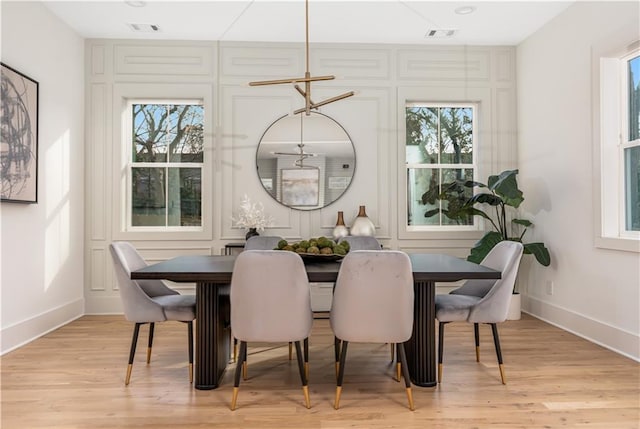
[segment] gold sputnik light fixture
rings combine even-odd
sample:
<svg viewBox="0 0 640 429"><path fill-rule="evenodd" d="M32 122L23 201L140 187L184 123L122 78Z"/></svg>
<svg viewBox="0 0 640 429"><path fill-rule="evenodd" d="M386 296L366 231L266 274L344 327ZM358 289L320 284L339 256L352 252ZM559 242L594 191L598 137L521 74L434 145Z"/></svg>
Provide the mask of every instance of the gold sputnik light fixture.
<svg viewBox="0 0 640 429"><path fill-rule="evenodd" d="M336 79L334 75L320 76L311 76L309 69L309 17L308 8L309 0L305 0L305 16L306 38L305 42L306 54L306 69L304 77L279 79L275 80L259 81L250 82L249 86L256 86L280 84L293 83L294 87L305 99L305 107L297 110L292 113L297 114L305 112L308 117L312 109L316 109L321 106L355 95L352 91L314 103L311 99L311 82ZM304 90L297 84L303 82L305 86Z"/></svg>

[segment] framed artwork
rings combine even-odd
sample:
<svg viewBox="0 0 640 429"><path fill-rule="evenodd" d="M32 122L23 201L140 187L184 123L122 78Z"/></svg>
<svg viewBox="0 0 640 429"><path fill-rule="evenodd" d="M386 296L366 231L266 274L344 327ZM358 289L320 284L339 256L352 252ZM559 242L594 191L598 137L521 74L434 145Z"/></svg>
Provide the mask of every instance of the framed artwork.
<svg viewBox="0 0 640 429"><path fill-rule="evenodd" d="M5 202L32 203L37 203L38 143L38 108L39 84L34 80L1 62L1 71L0 126L1 130L0 141L1 175L2 181L1 200Z"/></svg>
<svg viewBox="0 0 640 429"><path fill-rule="evenodd" d="M295 169L281 169L281 186L282 196L281 200L283 204L290 206L317 206L319 203L319 168L299 168Z"/></svg>
<svg viewBox="0 0 640 429"><path fill-rule="evenodd" d="M351 179L351 177L345 176L347 177L340 176L338 177L328 177L328 189L338 189L342 190L347 189L350 183Z"/></svg>

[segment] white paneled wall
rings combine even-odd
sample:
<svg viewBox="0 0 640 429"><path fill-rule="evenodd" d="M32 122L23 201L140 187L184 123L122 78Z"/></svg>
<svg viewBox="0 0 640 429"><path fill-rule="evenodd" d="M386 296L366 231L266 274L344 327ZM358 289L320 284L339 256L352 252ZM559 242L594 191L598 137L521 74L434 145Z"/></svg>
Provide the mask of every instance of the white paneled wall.
<svg viewBox="0 0 640 429"><path fill-rule="evenodd" d="M389 248L403 249L409 252L444 252L464 257L478 234L434 233L409 234L405 230L403 150L404 138L404 104L406 100L447 101L466 99L481 103L481 176L515 166L516 157L515 108L515 50L509 47L422 47L416 46L324 44L311 46L311 72L318 75L335 74L336 80L312 83L312 97L318 101L354 89L356 96L322 107L321 111L341 124L353 140L356 153L355 175L349 188L339 200L323 209L312 211L296 211L280 205L265 192L256 173L255 154L260 137L274 120L303 106L303 98L289 85L249 87L248 81L300 76L304 74L304 45L279 43L239 43L88 40L86 46L87 128L86 186L87 210L86 305L88 313L121 312L108 246L115 239L131 240L151 263L181 254L220 254L226 242L243 240L245 231L233 227L231 217L245 193L254 201L262 202L275 223L265 232L293 239L331 233L338 211L344 211L347 224L351 222L362 204L377 227L377 237ZM160 97L203 98L207 115L206 122L205 181L212 184L210 192L203 195L205 227L201 233L132 234L124 229L121 206L122 178L121 118L122 104L127 97L154 96ZM177 285L186 291L193 285Z"/></svg>

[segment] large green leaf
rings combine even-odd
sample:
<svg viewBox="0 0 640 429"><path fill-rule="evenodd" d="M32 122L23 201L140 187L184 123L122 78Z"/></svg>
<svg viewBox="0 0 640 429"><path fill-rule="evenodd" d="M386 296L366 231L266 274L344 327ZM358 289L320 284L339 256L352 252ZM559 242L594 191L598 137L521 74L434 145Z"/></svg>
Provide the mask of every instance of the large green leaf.
<svg viewBox="0 0 640 429"><path fill-rule="evenodd" d="M494 231L490 231L485 234L472 248L468 257L467 258L468 261L476 263L480 263L494 246L500 242L504 240L500 233Z"/></svg>
<svg viewBox="0 0 640 429"><path fill-rule="evenodd" d="M513 219L512 222L516 224L523 225L521 226L529 227L533 225L529 220L523 219Z"/></svg>
<svg viewBox="0 0 640 429"><path fill-rule="evenodd" d="M469 199L468 204L482 203L491 205L492 206L497 206L503 202L502 198L498 196L493 194L484 193L480 193L475 195Z"/></svg>
<svg viewBox="0 0 640 429"><path fill-rule="evenodd" d="M497 176L493 175L488 178L488 187L498 195L502 197L506 205L508 205L517 209L524 199L522 191L519 190L516 178L519 170L507 170L501 173Z"/></svg>
<svg viewBox="0 0 640 429"><path fill-rule="evenodd" d="M548 250L543 243L538 242L536 243L529 243L524 245L524 254L533 254L539 263L544 266L550 266L550 254Z"/></svg>

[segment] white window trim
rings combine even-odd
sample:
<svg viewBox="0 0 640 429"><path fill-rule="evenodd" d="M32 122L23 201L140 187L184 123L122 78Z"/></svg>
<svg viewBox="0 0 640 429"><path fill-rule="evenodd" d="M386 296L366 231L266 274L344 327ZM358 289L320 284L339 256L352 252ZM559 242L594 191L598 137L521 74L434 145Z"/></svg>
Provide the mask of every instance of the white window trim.
<svg viewBox="0 0 640 429"><path fill-rule="evenodd" d="M114 84L113 99L113 136L115 137L113 147L113 181L112 232L114 240L150 240L154 241L173 240L213 240L213 235L213 168L214 164L213 155L213 89L211 84L200 83L188 84L166 84L162 83L132 84ZM185 101L202 103L205 112L204 123L205 132L204 141L204 158L202 166L202 225L198 227L137 227L129 228L130 190L130 177L128 167L131 161L130 148L131 139L127 133L130 129L127 105L130 100L147 100L160 103L168 101L172 102Z"/></svg>
<svg viewBox="0 0 640 429"><path fill-rule="evenodd" d="M409 226L406 221L408 212L406 203L407 189L406 170L405 163L406 155L405 151L406 127L405 108L413 103L441 104L447 106L456 104L476 106L474 122L474 132L477 137L477 147L474 151L474 161L476 168L476 178L486 177L487 172L494 171L499 167L493 164L496 158L493 152L495 133L476 130L492 130L491 121L491 88L461 88L436 86L438 87L398 87L397 114L398 132L397 136L398 182L398 215L397 222L399 239L467 240L477 240L482 236L484 229L483 221L476 219L475 226ZM487 113L480 115L479 110L487 108Z"/></svg>
<svg viewBox="0 0 640 429"><path fill-rule="evenodd" d="M624 184L623 147L621 133L626 122L622 113L626 103L622 94L624 81L620 72L620 62L634 51L640 48L640 41L628 42L610 40L598 46L594 46L592 53L592 100L594 174L594 242L596 247L600 248L640 253L640 233L624 231Z"/></svg>

